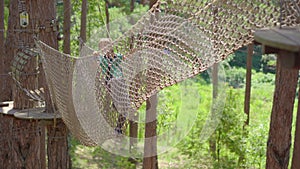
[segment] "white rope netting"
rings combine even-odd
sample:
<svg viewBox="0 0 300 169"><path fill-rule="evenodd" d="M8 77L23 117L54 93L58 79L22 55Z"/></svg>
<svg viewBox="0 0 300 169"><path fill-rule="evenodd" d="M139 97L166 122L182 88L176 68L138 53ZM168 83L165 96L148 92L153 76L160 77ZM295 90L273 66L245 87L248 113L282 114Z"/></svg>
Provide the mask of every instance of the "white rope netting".
<svg viewBox="0 0 300 169"><path fill-rule="evenodd" d="M279 1L261 0L249 0L237 1L233 0L193 1L161 0L148 12L125 34L112 42L113 53L110 49L109 45L105 48L98 51L98 55L93 55L94 51L86 46L82 47L81 57L73 57L59 52L38 40L37 45L41 52L44 67L53 102L61 114L64 121L74 136L87 145L99 145L110 138L115 137L114 125L125 119L135 120L133 115L146 99L166 87L170 86L201 73L214 64L221 61L234 51L252 42L254 29L277 26L297 26L299 15L299 1L287 1L280 11ZM109 53L114 56L109 57Z"/></svg>

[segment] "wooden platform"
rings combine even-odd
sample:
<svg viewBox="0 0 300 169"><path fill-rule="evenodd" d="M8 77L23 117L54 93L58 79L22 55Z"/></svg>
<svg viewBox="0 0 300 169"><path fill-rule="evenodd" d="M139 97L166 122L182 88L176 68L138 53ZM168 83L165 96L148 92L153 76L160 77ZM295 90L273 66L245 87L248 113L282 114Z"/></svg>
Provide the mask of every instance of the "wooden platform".
<svg viewBox="0 0 300 169"><path fill-rule="evenodd" d="M262 44L263 48L263 53L266 54L278 54L279 52L283 53L284 57L279 59L282 59L282 65L287 68L293 68L300 69L300 33L299 29L295 28L280 28L282 29L276 28L267 29L257 30L254 34L254 39L256 43L258 43Z"/></svg>
<svg viewBox="0 0 300 169"><path fill-rule="evenodd" d="M52 113L46 113L44 107L39 108L27 109L22 110L14 109L13 108L13 102L3 102L2 105L7 105L9 106L0 107L0 114L12 115L13 116L19 119L30 120L34 119L35 120L52 120L56 118L61 118L61 115Z"/></svg>
<svg viewBox="0 0 300 169"><path fill-rule="evenodd" d="M254 37L255 41L260 43L269 47L272 47L278 49L285 50L293 52L300 52L300 32L298 29L294 28L283 28L281 29L277 28L273 28L271 29L267 29L259 30L254 33Z"/></svg>

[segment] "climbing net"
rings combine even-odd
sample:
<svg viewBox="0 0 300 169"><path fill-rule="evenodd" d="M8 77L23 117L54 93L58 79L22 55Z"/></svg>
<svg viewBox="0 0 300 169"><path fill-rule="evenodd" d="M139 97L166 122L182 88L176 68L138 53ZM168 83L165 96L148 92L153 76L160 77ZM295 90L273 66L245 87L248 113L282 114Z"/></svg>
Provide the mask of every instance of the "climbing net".
<svg viewBox="0 0 300 169"><path fill-rule="evenodd" d="M254 29L278 26L297 26L299 19L299 1L285 1L280 9L279 1L261 0L247 0L239 1L231 0L189 1L161 0L121 37L112 42L113 52L123 56L103 61L111 50L110 45L98 51L98 56L93 55L94 51L87 46L83 45L80 57L74 57L61 53L38 40L37 45L40 50L47 79L54 105L61 114L70 131L85 145L100 145L106 140L115 136L114 125L120 120L120 116L135 122L134 115L145 100L158 91L201 73L214 64L221 61L234 51L252 42Z"/></svg>

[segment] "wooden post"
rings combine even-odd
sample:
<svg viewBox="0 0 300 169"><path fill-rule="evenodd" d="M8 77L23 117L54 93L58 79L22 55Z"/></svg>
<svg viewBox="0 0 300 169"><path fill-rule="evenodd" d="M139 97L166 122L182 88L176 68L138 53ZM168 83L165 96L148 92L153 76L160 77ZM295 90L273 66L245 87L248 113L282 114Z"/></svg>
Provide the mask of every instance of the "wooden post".
<svg viewBox="0 0 300 169"><path fill-rule="evenodd" d="M244 108L244 112L247 116L247 118L245 122L245 125L248 126L250 121L250 104L251 90L251 86L252 64L252 60L254 49L254 44L249 44L247 50L247 61L246 70L247 68L246 76L246 80L245 95Z"/></svg>
<svg viewBox="0 0 300 169"><path fill-rule="evenodd" d="M300 94L298 94L298 108L297 113L296 126L294 142L293 158L292 161L292 169L299 169L300 167ZM300 88L299 87L299 91L298 93L300 92Z"/></svg>
<svg viewBox="0 0 300 169"><path fill-rule="evenodd" d="M292 120L295 95L298 77L298 70L292 69L288 69L282 66L282 60L288 57L284 51L280 51L278 55L277 61L276 80L272 111L269 136L267 150L267 156L266 169L286 169L288 168L290 152Z"/></svg>

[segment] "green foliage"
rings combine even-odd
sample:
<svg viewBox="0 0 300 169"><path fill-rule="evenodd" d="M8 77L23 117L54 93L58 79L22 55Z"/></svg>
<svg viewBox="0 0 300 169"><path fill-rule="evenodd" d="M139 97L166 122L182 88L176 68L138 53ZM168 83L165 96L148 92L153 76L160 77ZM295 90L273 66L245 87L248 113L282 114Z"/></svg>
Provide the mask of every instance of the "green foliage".
<svg viewBox="0 0 300 169"><path fill-rule="evenodd" d="M263 54L262 59L261 61L263 66L262 68L264 73L275 73L276 61L276 56L271 54L269 55L264 55Z"/></svg>
<svg viewBox="0 0 300 169"><path fill-rule="evenodd" d="M246 141L245 139L246 133L243 128L246 117L243 111L243 107L242 90L237 90L229 89L227 93L226 102L221 119L221 122L216 131L217 153L217 162L215 165L216 168L238 168L243 165L243 161L240 161L242 157L246 157L245 146Z"/></svg>
<svg viewBox="0 0 300 169"><path fill-rule="evenodd" d="M246 67L247 59L247 47L243 47L235 52L234 52L233 56L229 61L229 65L232 67L237 67L244 68ZM261 64L262 54L262 50L260 46L254 46L254 53L252 59L253 70L260 71L262 66Z"/></svg>
<svg viewBox="0 0 300 169"><path fill-rule="evenodd" d="M243 88L245 84L246 78L246 71L244 68L240 68L234 67L232 68L227 70L226 73L226 80L229 85L230 86L234 88ZM274 85L275 83L275 75L271 73L255 72L257 71L253 70L252 69L251 86L257 88L263 85Z"/></svg>
<svg viewBox="0 0 300 169"><path fill-rule="evenodd" d="M243 87L245 83L246 71L244 68L240 68L234 67L233 68L226 71L226 77L228 84L234 88L241 88Z"/></svg>

